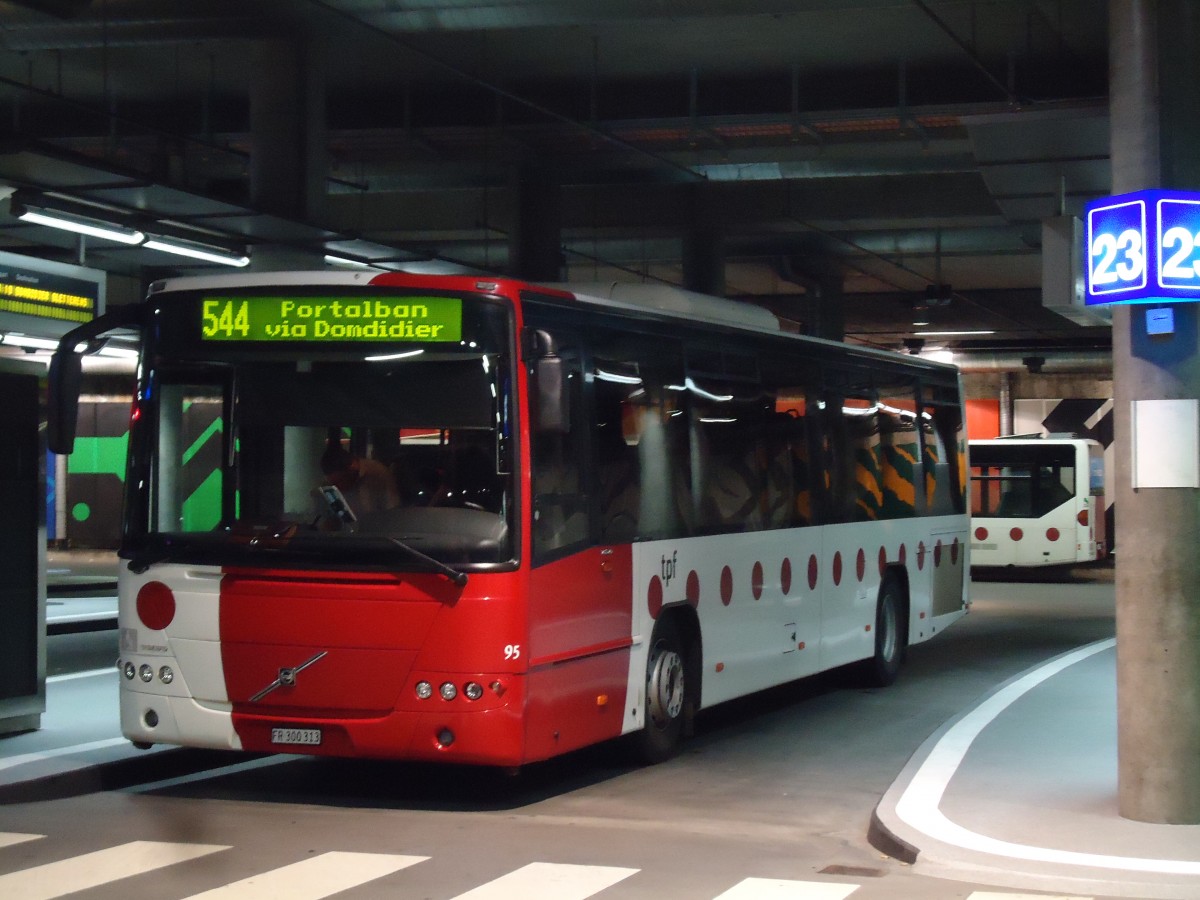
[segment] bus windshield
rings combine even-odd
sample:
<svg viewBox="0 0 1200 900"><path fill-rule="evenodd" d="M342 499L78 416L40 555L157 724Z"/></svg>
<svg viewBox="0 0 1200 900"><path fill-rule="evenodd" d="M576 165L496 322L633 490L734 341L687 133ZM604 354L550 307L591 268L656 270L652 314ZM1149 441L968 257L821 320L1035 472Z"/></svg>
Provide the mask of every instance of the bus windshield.
<svg viewBox="0 0 1200 900"><path fill-rule="evenodd" d="M1011 445L994 444L972 447L970 460L974 487L972 495L972 515L978 517L1015 518L1040 518L1074 497L1076 482L1074 446L1067 444L1045 444L1015 443Z"/></svg>
<svg viewBox="0 0 1200 900"><path fill-rule="evenodd" d="M510 563L514 557L514 484L510 459L512 360L508 312L499 302L454 297L450 325L419 327L371 316L379 302L358 297L232 298L185 294L164 297L156 312L158 327L147 329L143 373L133 424L129 512L124 555L141 564L167 559L196 562L297 565L337 568L345 565L438 571L451 567ZM337 310L339 318L324 320L325 336L313 336L319 313L297 321L296 311ZM388 293L391 311L445 298L396 298ZM389 330L411 340L380 340L377 333ZM368 311L352 323L346 310Z"/></svg>

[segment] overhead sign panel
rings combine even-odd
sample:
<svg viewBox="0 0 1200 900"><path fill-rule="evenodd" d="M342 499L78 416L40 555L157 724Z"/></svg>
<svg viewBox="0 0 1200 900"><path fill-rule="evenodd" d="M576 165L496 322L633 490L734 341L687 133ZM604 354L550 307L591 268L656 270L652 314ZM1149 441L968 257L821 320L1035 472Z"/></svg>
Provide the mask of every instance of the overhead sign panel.
<svg viewBox="0 0 1200 900"><path fill-rule="evenodd" d="M1159 190L1147 190L1101 199L1086 206L1085 269L1085 303L1089 305L1124 303L1156 303L1200 300L1200 193Z"/></svg>

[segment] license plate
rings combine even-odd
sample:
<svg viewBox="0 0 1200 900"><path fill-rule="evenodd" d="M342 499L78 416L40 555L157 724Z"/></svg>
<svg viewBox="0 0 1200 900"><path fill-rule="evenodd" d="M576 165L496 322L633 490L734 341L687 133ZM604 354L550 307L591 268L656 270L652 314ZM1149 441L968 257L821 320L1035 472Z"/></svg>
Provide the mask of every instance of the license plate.
<svg viewBox="0 0 1200 900"><path fill-rule="evenodd" d="M271 734L271 742L275 744L296 745L320 745L322 737L320 729L296 728L273 728Z"/></svg>

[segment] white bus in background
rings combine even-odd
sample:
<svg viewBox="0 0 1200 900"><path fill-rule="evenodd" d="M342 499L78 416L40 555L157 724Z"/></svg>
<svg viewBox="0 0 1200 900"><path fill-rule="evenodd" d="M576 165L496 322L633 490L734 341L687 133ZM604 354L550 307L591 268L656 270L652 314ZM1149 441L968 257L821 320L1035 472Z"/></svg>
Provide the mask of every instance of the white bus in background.
<svg viewBox="0 0 1200 900"><path fill-rule="evenodd" d="M972 568L1068 566L1103 559L1108 553L1105 530L1104 471L1103 446L1093 440L1064 437L1017 436L969 442L972 526Z"/></svg>

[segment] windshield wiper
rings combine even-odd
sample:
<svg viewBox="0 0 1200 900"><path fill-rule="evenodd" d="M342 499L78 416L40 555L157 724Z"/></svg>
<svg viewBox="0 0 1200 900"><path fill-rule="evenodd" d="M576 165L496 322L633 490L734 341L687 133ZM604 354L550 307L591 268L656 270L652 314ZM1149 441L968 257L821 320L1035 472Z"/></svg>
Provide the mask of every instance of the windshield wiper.
<svg viewBox="0 0 1200 900"><path fill-rule="evenodd" d="M130 555L127 563L129 571L135 574L141 574L145 572L153 565L160 562L169 561L172 557L174 552L169 541L155 541L152 545L144 547Z"/></svg>
<svg viewBox="0 0 1200 900"><path fill-rule="evenodd" d="M129 571L140 575L157 563L171 560L181 555L190 558L202 548L195 546L175 546L175 541L160 539L130 554L128 561ZM467 574L427 554L396 538L384 535L358 535L357 539L381 540L403 551L410 557L417 560L447 578L458 587L464 587L468 581ZM283 539L276 535L276 540L261 540L253 539L239 543L239 549L252 553L272 552L278 554L285 554L289 551L305 554L317 550L319 556L328 556L328 550L311 546L307 540L301 544L292 542L293 535L288 535ZM210 546L205 548L211 555L214 549Z"/></svg>
<svg viewBox="0 0 1200 900"><path fill-rule="evenodd" d="M462 587L468 583L468 577L466 573L456 569L432 557L396 538L388 536L378 536L389 543L401 549L413 557L429 565L439 573L445 576L457 586Z"/></svg>

